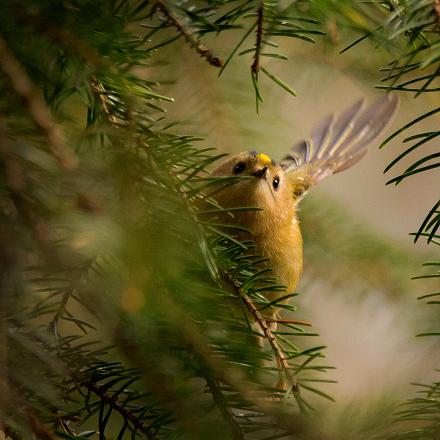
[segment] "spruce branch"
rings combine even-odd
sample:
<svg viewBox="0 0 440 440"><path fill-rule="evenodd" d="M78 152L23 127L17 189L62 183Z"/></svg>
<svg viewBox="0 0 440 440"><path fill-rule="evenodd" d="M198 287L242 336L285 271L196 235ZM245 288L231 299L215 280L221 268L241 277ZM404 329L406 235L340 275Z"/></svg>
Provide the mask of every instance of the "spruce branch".
<svg viewBox="0 0 440 440"><path fill-rule="evenodd" d="M188 29L170 8L166 5L164 1L160 0L155 0L154 4L164 15L169 24L175 27L180 34L181 34L194 50L212 66L221 68L223 65L223 61L217 56L200 41L193 33L190 29Z"/></svg>
<svg viewBox="0 0 440 440"><path fill-rule="evenodd" d="M228 424L231 430L232 435L235 440L244 440L244 435L232 411L229 407L226 400L216 379L213 378L206 374L206 381L209 389L217 406L222 414L223 418Z"/></svg>
<svg viewBox="0 0 440 440"><path fill-rule="evenodd" d="M30 115L34 122L47 139L49 148L59 164L61 168L69 171L75 169L78 164L78 160L75 154L67 145L61 128L53 119L38 89L31 80L24 69L16 59L10 50L5 40L0 35L0 67L8 78L11 85L16 94L21 98Z"/></svg>
<svg viewBox="0 0 440 440"><path fill-rule="evenodd" d="M79 377L73 374L72 373L72 377L81 384L96 395L99 399L121 415L124 420L128 420L138 431L144 433L149 440L154 440L157 438L152 429L141 420L141 419L125 406L115 397L111 395L107 392L91 381L84 381Z"/></svg>
<svg viewBox="0 0 440 440"><path fill-rule="evenodd" d="M74 296L83 278L83 274L87 272L93 265L96 260L97 259L94 258L86 260L78 271L77 276L73 278L65 288L60 301L52 318L52 319L47 326L48 330L52 332L57 339L60 337L58 329L58 322L66 315L70 315L67 309L68 302L73 298L82 305L81 306L91 312L91 308L86 305L80 298ZM85 333L84 325L74 321L73 322Z"/></svg>
<svg viewBox="0 0 440 440"><path fill-rule="evenodd" d="M225 278L233 288L236 294L243 302L258 324L262 331L264 338L268 340L277 360L277 362L280 366L294 393L297 393L299 390L296 377L291 373L287 358L279 345L277 340L273 333L267 324L266 320L257 309L249 296L245 294L242 290L234 281L228 273L225 273Z"/></svg>
<svg viewBox="0 0 440 440"><path fill-rule="evenodd" d="M70 387L70 391L84 387L91 393L98 397L101 402L113 410L120 414L125 422L130 423L135 430L144 433L149 440L157 440L156 432L142 420L143 412L137 414L128 407L128 402L135 400L126 396L125 401L119 400L120 390L112 394L109 390L108 383L101 386L97 383L104 378L99 376L96 380L87 373L95 371L93 367L93 362L99 362L94 353L79 350L72 347L68 340L63 340L59 337L55 337L57 341L55 353L56 358L63 364L63 375L68 381ZM38 335L32 335L32 338L48 353L52 353L55 349ZM124 369L120 377L129 375L128 370ZM100 363L99 371L102 371L104 364ZM110 363L112 369L116 363ZM71 354L74 353L75 357L73 361ZM133 377L129 380L134 381ZM124 388L128 385L124 384Z"/></svg>
<svg viewBox="0 0 440 440"><path fill-rule="evenodd" d="M107 116L109 122L116 127L120 126L121 122L115 114L111 111L108 100L106 96L107 91L102 83L93 75L91 82L91 86L92 90L95 95L99 100L102 108L104 112Z"/></svg>
<svg viewBox="0 0 440 440"><path fill-rule="evenodd" d="M214 354L202 332L170 301L165 298L160 298L169 314L179 322L181 334L188 343L191 349L208 369L204 376L209 386L207 375L212 375L223 383L228 385L234 389L248 402L263 414L273 417L278 422L278 427L291 433L301 435L308 430L305 422L284 408L275 404L265 393L243 377L238 370L231 372L227 364ZM164 385L158 386L163 382L161 377L151 369L150 364L145 354L131 339L126 333L125 329L120 326L117 330L115 337L122 351L127 357L136 361L141 371L149 371L149 375L152 376L151 384L157 387L157 392L171 403L176 396L169 395ZM224 413L221 406L225 401L214 400L229 426L235 430L238 425L232 425L229 417L233 415L231 411Z"/></svg>

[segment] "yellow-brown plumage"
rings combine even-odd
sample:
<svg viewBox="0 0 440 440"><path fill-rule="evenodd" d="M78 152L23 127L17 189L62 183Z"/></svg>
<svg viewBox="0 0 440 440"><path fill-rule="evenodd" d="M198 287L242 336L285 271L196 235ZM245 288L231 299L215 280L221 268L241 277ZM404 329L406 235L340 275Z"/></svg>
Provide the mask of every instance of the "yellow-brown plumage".
<svg viewBox="0 0 440 440"><path fill-rule="evenodd" d="M280 284L285 285L288 293L295 290L302 271L302 239L297 214L297 207L299 202L310 187L318 183L327 176L337 173L355 164L366 154L368 145L383 129L389 121L397 106L397 99L388 94L364 110L363 101L359 101L338 116L330 116L312 132L310 137L294 146L278 165L265 154L253 152L243 152L227 159L212 172L216 176L244 176L245 178L217 193L215 197L223 208L248 207L255 207L261 210L238 212L230 222L244 227L249 231L259 254L266 258ZM264 294L271 301L286 293L273 292ZM266 310L266 318L272 318L277 310ZM243 231L243 238L249 238Z"/></svg>
<svg viewBox="0 0 440 440"><path fill-rule="evenodd" d="M239 175L248 177L252 179L241 181L219 193L216 197L223 208L230 208L242 206L260 208L260 211L239 212L229 222L242 226L251 232L251 238L255 243L259 254L267 259L278 281L287 287L288 292L294 291L302 271L302 239L296 212L296 204L293 198L293 188L286 178L284 172L280 166L275 164L264 154L246 152L232 157L221 164L212 174L217 175L228 175L236 164L243 164L245 168ZM272 184L274 177L279 179L278 191L274 189ZM269 300L275 299L274 293L265 293ZM254 177L254 174L266 169L264 175ZM244 239L249 238L243 231L240 238Z"/></svg>

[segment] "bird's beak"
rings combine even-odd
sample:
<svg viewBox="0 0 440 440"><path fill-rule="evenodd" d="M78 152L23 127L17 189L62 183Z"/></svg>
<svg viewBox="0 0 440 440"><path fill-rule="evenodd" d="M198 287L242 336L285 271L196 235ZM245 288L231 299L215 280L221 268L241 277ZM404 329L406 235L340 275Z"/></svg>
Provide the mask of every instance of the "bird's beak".
<svg viewBox="0 0 440 440"><path fill-rule="evenodd" d="M252 174L253 176L262 178L265 177L266 173L268 169L268 167L266 166L261 169L256 171L253 173Z"/></svg>

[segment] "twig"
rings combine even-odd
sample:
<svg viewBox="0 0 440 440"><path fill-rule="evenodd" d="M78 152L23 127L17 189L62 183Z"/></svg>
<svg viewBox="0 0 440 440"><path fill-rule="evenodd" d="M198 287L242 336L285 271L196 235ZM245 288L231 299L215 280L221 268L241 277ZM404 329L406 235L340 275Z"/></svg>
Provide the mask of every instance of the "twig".
<svg viewBox="0 0 440 440"><path fill-rule="evenodd" d="M205 377L207 384L215 402L221 413L223 417L227 422L231 429L234 440L244 440L244 435L240 427L231 410L228 406L226 401L216 380L207 375Z"/></svg>
<svg viewBox="0 0 440 440"><path fill-rule="evenodd" d="M105 96L106 90L103 84L93 75L91 83L92 90L99 100L103 109L106 114L108 119L110 123L117 127L120 126L120 122L119 122L117 117L114 115L109 107L108 101Z"/></svg>
<svg viewBox="0 0 440 440"><path fill-rule="evenodd" d="M225 277L233 287L236 293L241 299L256 321L261 329L265 338L269 341L270 346L275 354L277 360L294 392L298 392L298 387L296 377L291 372L286 358L273 333L268 326L266 320L257 309L250 298L244 293L240 287L236 285L229 275L225 273Z"/></svg>
<svg viewBox="0 0 440 440"><path fill-rule="evenodd" d="M66 144L61 128L55 123L40 94L38 88L34 85L24 69L18 62L9 48L5 40L0 35L0 67L8 78L12 87L15 92L23 101L24 106L27 108L32 119L47 139L49 148L61 167L67 170L71 170L76 168L78 164L78 160L74 153Z"/></svg>
<svg viewBox="0 0 440 440"><path fill-rule="evenodd" d="M126 408L115 398L110 395L105 391L101 390L97 385L90 381L87 382L81 381L82 380L74 375L73 376L74 379L79 381L84 386L91 391L103 401L120 414L125 420L129 420L134 426L138 430L144 434L145 434L147 438L151 440L155 440L156 437L150 427L145 424L131 411Z"/></svg>
<svg viewBox="0 0 440 440"><path fill-rule="evenodd" d="M261 4L257 12L257 23L256 36L255 49L254 60L251 69L254 74L257 75L260 69L260 57L262 45L263 32L264 14L264 1L261 1Z"/></svg>
<svg viewBox="0 0 440 440"><path fill-rule="evenodd" d="M172 25L183 35L186 40L194 49L201 57L206 59L208 63L216 67L223 67L223 62L218 56L214 55L210 49L209 49L197 38L194 35L177 17L165 4L162 0L156 0L155 4L162 12L165 16L168 22Z"/></svg>
<svg viewBox="0 0 440 440"><path fill-rule="evenodd" d="M69 362L68 358L66 359L61 353L57 353L57 358L66 365L65 374L78 384L86 388L92 392L121 415L125 420L129 420L134 426L138 430L145 434L150 440L156 440L156 437L150 427L146 425L131 411L125 407L117 398L112 396L102 389L91 380L88 378L82 377L82 375L74 370ZM41 339L38 335L33 335L34 340L39 343L42 344L45 349L51 350L51 346L48 346L46 341Z"/></svg>

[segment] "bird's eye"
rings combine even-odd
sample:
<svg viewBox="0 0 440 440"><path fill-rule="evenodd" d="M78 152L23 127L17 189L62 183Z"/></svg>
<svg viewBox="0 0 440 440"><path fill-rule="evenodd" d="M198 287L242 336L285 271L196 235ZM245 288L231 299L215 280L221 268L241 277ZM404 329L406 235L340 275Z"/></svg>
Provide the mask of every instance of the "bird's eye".
<svg viewBox="0 0 440 440"><path fill-rule="evenodd" d="M276 192L279 188L280 180L278 176L276 176L275 178L274 176L273 183L272 182L273 186L273 187Z"/></svg>
<svg viewBox="0 0 440 440"><path fill-rule="evenodd" d="M234 174L239 174L245 170L246 166L247 165L243 162L238 162L233 168L233 170L232 170Z"/></svg>

